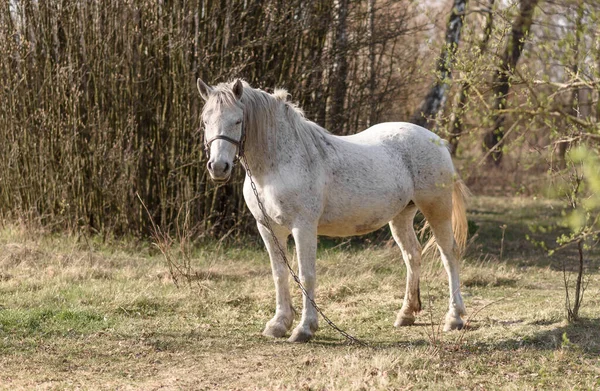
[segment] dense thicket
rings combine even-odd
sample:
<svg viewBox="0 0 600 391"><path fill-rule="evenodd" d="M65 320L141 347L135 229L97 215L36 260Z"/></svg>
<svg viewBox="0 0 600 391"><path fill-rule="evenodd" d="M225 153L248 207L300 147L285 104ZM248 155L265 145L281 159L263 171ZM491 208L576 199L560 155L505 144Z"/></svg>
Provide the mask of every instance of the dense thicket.
<svg viewBox="0 0 600 391"><path fill-rule="evenodd" d="M326 0L308 1L206 0L174 1L135 0L90 1L68 0L4 0L0 14L0 141L0 211L5 215L26 216L58 228L86 228L101 232L144 234L150 226L141 198L157 223L168 228L180 217L209 234L222 234L242 227L246 222L239 175L231 185L217 186L207 182L198 116L202 103L194 86L198 76L212 83L242 77L258 88L285 87L312 118L340 133L352 133L390 112L390 103L400 102L410 92L408 82L416 67L407 38L419 30L410 2L339 2Z"/></svg>

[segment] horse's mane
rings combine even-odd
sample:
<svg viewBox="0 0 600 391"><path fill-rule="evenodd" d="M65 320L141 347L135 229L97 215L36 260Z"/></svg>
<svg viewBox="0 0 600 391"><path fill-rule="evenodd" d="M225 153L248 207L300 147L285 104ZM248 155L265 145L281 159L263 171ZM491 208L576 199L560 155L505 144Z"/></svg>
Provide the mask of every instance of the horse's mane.
<svg viewBox="0 0 600 391"><path fill-rule="evenodd" d="M222 83L214 87L211 99L214 103L205 105L204 111L214 109L214 105L243 105L244 111L244 122L246 134L246 143L263 147L265 149L276 149L268 147L276 145L276 140L282 129L273 129L277 124L280 115L285 115L291 131L298 137L296 137L310 158L316 153L322 156L325 152L324 145L328 132L320 126L306 118L303 111L295 104L288 100L289 94L285 89L277 89L271 94L259 89L252 88L247 82L243 81L243 94L239 102L232 91L233 83ZM271 155L275 154L277 150L268 150Z"/></svg>

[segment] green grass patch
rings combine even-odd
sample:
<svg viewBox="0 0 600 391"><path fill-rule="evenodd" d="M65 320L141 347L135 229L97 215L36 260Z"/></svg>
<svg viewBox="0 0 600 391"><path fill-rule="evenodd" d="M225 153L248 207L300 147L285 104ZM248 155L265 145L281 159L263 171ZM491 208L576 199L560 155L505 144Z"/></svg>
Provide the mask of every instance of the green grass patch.
<svg viewBox="0 0 600 391"><path fill-rule="evenodd" d="M85 334L98 331L109 327L108 318L104 315L88 309L80 309L64 308L60 309L52 308L20 309L13 309L3 308L0 312L0 335L15 337L25 337L37 335L42 335L47 336L53 334L67 335L71 333Z"/></svg>

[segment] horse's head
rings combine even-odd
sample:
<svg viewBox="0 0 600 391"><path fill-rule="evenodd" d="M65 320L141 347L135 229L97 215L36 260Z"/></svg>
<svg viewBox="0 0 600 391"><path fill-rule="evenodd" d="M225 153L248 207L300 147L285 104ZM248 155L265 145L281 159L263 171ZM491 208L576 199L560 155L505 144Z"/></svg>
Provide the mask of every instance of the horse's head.
<svg viewBox="0 0 600 391"><path fill-rule="evenodd" d="M213 181L222 182L229 180L234 165L243 153L244 138L243 106L240 100L243 93L243 84L239 79L230 84L221 84L215 87L210 87L198 78L197 85L200 95L206 101L202 114L202 119L204 126L205 150L208 156L208 170Z"/></svg>

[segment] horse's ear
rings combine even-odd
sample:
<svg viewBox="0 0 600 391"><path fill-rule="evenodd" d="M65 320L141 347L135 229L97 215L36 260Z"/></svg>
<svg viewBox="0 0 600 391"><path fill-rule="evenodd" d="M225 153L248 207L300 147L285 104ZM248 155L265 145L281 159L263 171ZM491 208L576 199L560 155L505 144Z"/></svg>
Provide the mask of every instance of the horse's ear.
<svg viewBox="0 0 600 391"><path fill-rule="evenodd" d="M213 89L202 81L199 77L197 80L197 87L201 97L206 101L208 98Z"/></svg>
<svg viewBox="0 0 600 391"><path fill-rule="evenodd" d="M243 92L243 85L241 80L239 79L237 79L232 88L234 95L238 101L242 96Z"/></svg>

